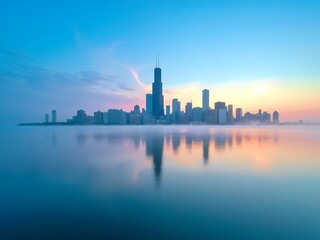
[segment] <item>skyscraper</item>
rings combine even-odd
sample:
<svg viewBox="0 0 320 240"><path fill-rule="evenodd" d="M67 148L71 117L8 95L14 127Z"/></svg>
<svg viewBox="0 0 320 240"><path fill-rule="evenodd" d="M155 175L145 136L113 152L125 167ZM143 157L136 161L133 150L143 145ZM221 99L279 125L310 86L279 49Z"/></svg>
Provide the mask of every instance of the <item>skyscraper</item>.
<svg viewBox="0 0 320 240"><path fill-rule="evenodd" d="M217 124L226 124L227 122L227 113L226 109L225 102L216 102L215 104L216 116L217 120Z"/></svg>
<svg viewBox="0 0 320 240"><path fill-rule="evenodd" d="M151 113L149 114L153 114L153 109L152 111L153 107L153 98L152 94L146 94L146 112Z"/></svg>
<svg viewBox="0 0 320 240"><path fill-rule="evenodd" d="M274 124L278 124L280 122L279 119L279 113L276 111L274 111L273 114L273 122Z"/></svg>
<svg viewBox="0 0 320 240"><path fill-rule="evenodd" d="M185 113L189 123L190 121L191 123L192 113L192 102L188 102L185 107Z"/></svg>
<svg viewBox="0 0 320 240"><path fill-rule="evenodd" d="M45 123L49 123L49 114L45 114Z"/></svg>
<svg viewBox="0 0 320 240"><path fill-rule="evenodd" d="M180 112L180 100L179 102L177 98L174 98L172 101L172 114L179 112Z"/></svg>
<svg viewBox="0 0 320 240"><path fill-rule="evenodd" d="M233 124L233 105L229 104L231 105L228 105L227 116L227 123L229 124Z"/></svg>
<svg viewBox="0 0 320 240"><path fill-rule="evenodd" d="M152 110L153 116L156 118L154 119L158 119L164 115L164 99L162 91L161 72L161 70L158 65L154 70L154 81L152 85L152 106L153 106Z"/></svg>
<svg viewBox="0 0 320 240"><path fill-rule="evenodd" d="M205 111L209 110L209 91L208 89L204 89L202 92L202 110Z"/></svg>
<svg viewBox="0 0 320 240"><path fill-rule="evenodd" d="M242 108L236 108L236 121L239 122L241 121L242 117Z"/></svg>
<svg viewBox="0 0 320 240"><path fill-rule="evenodd" d="M57 121L57 114L56 110L52 110L52 123L56 123Z"/></svg>
<svg viewBox="0 0 320 240"><path fill-rule="evenodd" d="M170 105L167 105L166 108L166 116L168 117L170 114Z"/></svg>
<svg viewBox="0 0 320 240"><path fill-rule="evenodd" d="M179 100L175 98L175 99L172 100L172 109L173 121L174 123L178 123L180 120L180 101L177 101Z"/></svg>

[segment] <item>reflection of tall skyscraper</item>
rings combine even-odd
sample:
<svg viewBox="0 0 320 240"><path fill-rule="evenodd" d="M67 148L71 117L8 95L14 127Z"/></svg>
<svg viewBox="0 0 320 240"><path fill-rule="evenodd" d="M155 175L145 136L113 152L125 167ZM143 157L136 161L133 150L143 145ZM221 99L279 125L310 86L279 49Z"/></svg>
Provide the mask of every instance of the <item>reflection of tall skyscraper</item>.
<svg viewBox="0 0 320 240"><path fill-rule="evenodd" d="M52 123L56 123L57 121L57 114L56 110L52 110Z"/></svg>
<svg viewBox="0 0 320 240"><path fill-rule="evenodd" d="M152 94L146 94L146 112L151 113L152 115L153 111L153 98Z"/></svg>
<svg viewBox="0 0 320 240"><path fill-rule="evenodd" d="M208 134L204 134L202 138L203 142L203 155L204 163L207 164L209 159L209 149L210 139L210 135Z"/></svg>
<svg viewBox="0 0 320 240"><path fill-rule="evenodd" d="M146 151L148 156L152 156L153 162L154 173L156 184L160 184L162 167L163 148L164 142L164 134L162 133L156 134L158 133L151 133L146 136Z"/></svg>
<svg viewBox="0 0 320 240"><path fill-rule="evenodd" d="M181 137L180 133L176 134L172 134L171 138L172 144L173 152L177 152L180 146L181 141Z"/></svg>
<svg viewBox="0 0 320 240"><path fill-rule="evenodd" d="M202 110L205 111L209 110L209 91L208 89L204 89L202 92Z"/></svg>
<svg viewBox="0 0 320 240"><path fill-rule="evenodd" d="M156 119L158 119L164 115L164 98L162 92L161 72L161 70L157 65L156 68L154 70L154 81L152 85L152 101L153 109L152 107L153 115Z"/></svg>

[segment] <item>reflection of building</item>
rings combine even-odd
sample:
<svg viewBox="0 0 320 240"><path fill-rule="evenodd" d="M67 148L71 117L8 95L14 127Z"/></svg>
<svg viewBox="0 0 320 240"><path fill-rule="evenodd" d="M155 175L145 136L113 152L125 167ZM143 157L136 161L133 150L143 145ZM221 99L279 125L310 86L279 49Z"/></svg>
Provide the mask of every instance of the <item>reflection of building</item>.
<svg viewBox="0 0 320 240"><path fill-rule="evenodd" d="M160 184L161 178L162 164L163 150L164 138L164 134L162 133L158 134L156 133L146 134L146 152L147 156L151 156L153 160L153 165L154 173L156 184Z"/></svg>
<svg viewBox="0 0 320 240"><path fill-rule="evenodd" d="M180 133L176 134L172 134L171 139L172 144L173 152L177 152L180 146L181 141L181 137Z"/></svg>
<svg viewBox="0 0 320 240"><path fill-rule="evenodd" d="M224 149L226 147L227 139L227 134L223 133L218 133L214 135L215 142L215 146L216 150Z"/></svg>
<svg viewBox="0 0 320 240"><path fill-rule="evenodd" d="M203 144L203 155L204 163L207 164L209 159L209 151L210 139L210 135L208 134L204 134L202 138Z"/></svg>

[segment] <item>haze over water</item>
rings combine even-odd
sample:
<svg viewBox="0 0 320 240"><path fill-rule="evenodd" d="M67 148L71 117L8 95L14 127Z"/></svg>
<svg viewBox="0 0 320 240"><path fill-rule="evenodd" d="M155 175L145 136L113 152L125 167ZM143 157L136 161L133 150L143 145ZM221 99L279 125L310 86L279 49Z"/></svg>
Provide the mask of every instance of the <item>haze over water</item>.
<svg viewBox="0 0 320 240"><path fill-rule="evenodd" d="M308 127L246 127L188 126L83 126L55 127L2 127L0 138L0 239L146 239L320 239L320 128L316 126Z"/></svg>

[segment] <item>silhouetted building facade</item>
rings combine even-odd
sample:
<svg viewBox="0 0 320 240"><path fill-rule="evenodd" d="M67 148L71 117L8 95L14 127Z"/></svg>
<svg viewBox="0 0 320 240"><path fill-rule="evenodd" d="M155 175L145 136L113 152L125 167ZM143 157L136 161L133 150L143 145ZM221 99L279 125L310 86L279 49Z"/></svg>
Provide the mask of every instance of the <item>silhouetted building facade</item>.
<svg viewBox="0 0 320 240"><path fill-rule="evenodd" d="M153 98L152 94L146 94L146 112L153 114Z"/></svg>
<svg viewBox="0 0 320 240"><path fill-rule="evenodd" d="M153 116L156 118L154 119L158 119L164 115L164 99L162 91L161 73L161 69L157 66L154 70L154 81L152 85L152 108Z"/></svg>
<svg viewBox="0 0 320 240"><path fill-rule="evenodd" d="M202 110L205 111L209 110L209 91L208 89L204 89L202 92Z"/></svg>
<svg viewBox="0 0 320 240"><path fill-rule="evenodd" d="M198 107L196 107L192 109L192 122L197 123L201 123L203 121L202 118L202 108Z"/></svg>
<svg viewBox="0 0 320 240"><path fill-rule="evenodd" d="M279 115L280 114L276 111L273 112L273 116L272 120L274 124L279 124L280 122Z"/></svg>
<svg viewBox="0 0 320 240"><path fill-rule="evenodd" d="M191 122L192 118L192 102L188 102L185 107L185 112L186 118L187 120L185 121L190 122Z"/></svg>
<svg viewBox="0 0 320 240"><path fill-rule="evenodd" d="M226 109L225 102L216 102L215 104L216 116L216 120L217 124L227 124L227 113Z"/></svg>
<svg viewBox="0 0 320 240"><path fill-rule="evenodd" d="M49 114L45 114L45 123L49 123Z"/></svg>
<svg viewBox="0 0 320 240"><path fill-rule="evenodd" d="M233 114L233 105L229 104L231 105L228 105L227 114L227 123L229 124L233 124L233 119L234 121Z"/></svg>
<svg viewBox="0 0 320 240"><path fill-rule="evenodd" d="M180 101L177 100L179 99L174 98L172 101L172 110L173 122L175 123L179 123L180 121Z"/></svg>
<svg viewBox="0 0 320 240"><path fill-rule="evenodd" d="M216 110L215 109L212 109L208 110L204 112L203 113L203 119L204 123L209 124L217 124Z"/></svg>
<svg viewBox="0 0 320 240"><path fill-rule="evenodd" d="M103 124L103 116L104 116L103 112L99 111L95 112L94 113L94 124L99 124L97 125L102 124Z"/></svg>
<svg viewBox="0 0 320 240"><path fill-rule="evenodd" d="M241 122L242 118L242 108L236 108L236 121L237 123Z"/></svg>
<svg viewBox="0 0 320 240"><path fill-rule="evenodd" d="M57 114L56 110L52 110L52 123L56 123L57 121Z"/></svg>

